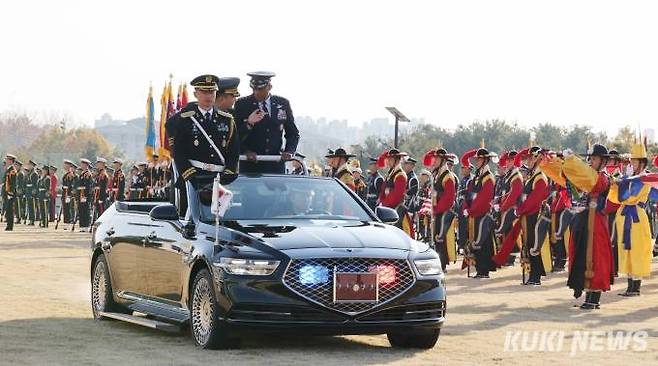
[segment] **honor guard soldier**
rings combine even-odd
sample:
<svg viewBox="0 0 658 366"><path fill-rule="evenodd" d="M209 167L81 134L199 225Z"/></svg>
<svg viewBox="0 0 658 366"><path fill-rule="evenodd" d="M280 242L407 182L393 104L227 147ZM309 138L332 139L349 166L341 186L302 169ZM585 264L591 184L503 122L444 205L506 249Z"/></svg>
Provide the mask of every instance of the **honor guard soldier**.
<svg viewBox="0 0 658 366"><path fill-rule="evenodd" d="M6 154L4 164L5 171L4 173L2 189L2 196L5 212L6 226L5 231L12 231L14 223L15 215L14 211L17 187L17 173L14 164L16 157L11 154Z"/></svg>
<svg viewBox="0 0 658 366"><path fill-rule="evenodd" d="M362 169L358 166L354 167L353 166L352 173L353 179L355 187L355 191L360 198L365 201L366 197L366 185L363 179L362 174ZM354 160L354 162L358 163L358 160Z"/></svg>
<svg viewBox="0 0 658 366"><path fill-rule="evenodd" d="M366 202L370 209L374 211L378 203L378 200L383 183L384 179L378 170L377 163L377 159L370 157L368 163L368 175L366 179Z"/></svg>
<svg viewBox="0 0 658 366"><path fill-rule="evenodd" d="M25 174L23 170L23 165L21 161L17 159L14 165L17 173L16 180L16 197L14 201L15 203L15 210L16 222L21 223L23 220L25 215L24 211L25 207Z"/></svg>
<svg viewBox="0 0 658 366"><path fill-rule="evenodd" d="M392 149L385 152L379 156L377 164L379 168L387 168L388 170L382 189L380 193L379 202L383 206L395 209L398 213L399 219L395 225L402 230L413 239L415 234L412 222L404 207L404 199L407 189L407 177L401 165L401 159L407 156L407 154L396 149Z"/></svg>
<svg viewBox="0 0 658 366"><path fill-rule="evenodd" d="M197 99L197 103L190 103L167 121L167 132L170 138L175 166L178 174L176 186L182 189L185 182L190 182L195 189L199 183L197 178L208 177L213 177L221 172L222 183L228 183L237 177L239 154L239 135L232 115L218 109L214 105L218 88L217 84L218 78L213 75L202 75L192 80L191 84L195 89L194 94Z"/></svg>
<svg viewBox="0 0 658 366"><path fill-rule="evenodd" d="M113 174L111 182L110 197L110 202L120 201L124 200L125 184L125 176L122 170L123 161L116 157L113 161L114 174Z"/></svg>
<svg viewBox="0 0 658 366"><path fill-rule="evenodd" d="M432 211L434 219L433 240L435 250L440 254L441 262L444 272L448 263L456 261L455 216L454 206L456 201L457 189L457 178L448 168L447 163L449 159L447 150L440 148L426 153L423 159L423 164L432 169Z"/></svg>
<svg viewBox="0 0 658 366"><path fill-rule="evenodd" d="M91 205L94 201L94 183L92 175L89 169L92 161L82 158L80 161L81 172L79 177L77 186L78 196L78 215L80 232L84 232L88 231L91 224Z"/></svg>
<svg viewBox="0 0 658 366"><path fill-rule="evenodd" d="M215 103L215 107L222 111L234 115L234 107L236 99L240 97L238 90L240 79L236 77L223 77L218 79L218 86L217 97Z"/></svg>
<svg viewBox="0 0 658 366"><path fill-rule="evenodd" d="M502 176L500 183L497 187L499 191L498 203L494 204L494 211L499 214L498 226L495 231L495 235L502 239L502 247L494 258L494 262L500 266L506 265L510 266L514 264L515 258L511 253L520 249L521 244L517 238L519 229L517 227L517 234L513 234L513 228L516 217L514 213L523 193L524 184L522 175L515 163L515 158L517 155L517 151L511 150L502 154L499 159L499 172Z"/></svg>
<svg viewBox="0 0 658 366"><path fill-rule="evenodd" d="M292 165L293 169L290 173L292 175L305 175L309 173L305 171L304 170L304 163L305 155L299 153L295 153L291 160Z"/></svg>
<svg viewBox="0 0 658 366"><path fill-rule="evenodd" d="M472 167L470 163L470 158L475 154L477 150L472 150L464 154L460 159L460 174L459 187L457 197L457 207L461 208L466 197L466 189L472 177ZM468 219L463 214L463 210L459 209L458 212L458 248L464 250L466 249L468 226Z"/></svg>
<svg viewBox="0 0 658 366"><path fill-rule="evenodd" d="M547 176L538 168L543 156L543 149L538 146L534 146L521 152L516 156L514 160L525 160L529 173L524 185L523 193L515 214L519 218L523 235L523 250L529 261L530 266L529 279L524 285L541 286L541 276L552 270L552 260L549 243L550 220L547 210L546 203L550 193L550 189Z"/></svg>
<svg viewBox="0 0 658 366"><path fill-rule="evenodd" d="M576 201L572 208L576 213L572 223L569 251L569 278L567 284L574 292L574 297L579 298L586 290L586 299L580 308L585 310L598 309L600 305L601 292L610 290L612 278L612 257L608 223L604 208L610 186L610 179L605 169L609 155L606 146L595 143L585 156L588 158L589 164L578 158L569 149L563 152L564 160L563 164L542 164L542 170L550 177L565 176L568 185L572 186L582 193L578 196L572 192L572 200Z"/></svg>
<svg viewBox="0 0 658 366"><path fill-rule="evenodd" d="M61 179L62 181L62 205L63 217L64 223L72 223L73 215L73 187L75 183L75 174L73 171L73 162L66 158L63 162L63 167L64 173Z"/></svg>
<svg viewBox="0 0 658 366"><path fill-rule="evenodd" d="M329 159L329 164L332 168L333 172L332 176L337 179L343 183L353 191L355 191L355 187L354 180L351 169L348 163L348 160L353 157L355 157L355 155L347 153L345 149L341 148L337 148L333 153L326 155L325 158Z"/></svg>
<svg viewBox="0 0 658 366"><path fill-rule="evenodd" d="M41 176L38 182L38 196L40 216L40 223L39 227L47 228L49 223L49 209L51 198L51 188L49 167L48 165L44 165L41 172Z"/></svg>
<svg viewBox="0 0 658 366"><path fill-rule="evenodd" d="M95 207L94 211L96 217L100 217L105 210L105 206L107 198L107 194L109 179L106 169L107 160L101 157L97 157L96 162L96 167L97 173L94 186L94 203ZM96 220L92 217L92 221Z"/></svg>
<svg viewBox="0 0 658 366"><path fill-rule="evenodd" d="M411 218L412 222L416 223L416 215L420 207L418 205L418 199L419 181L414 170L417 160L411 157L406 157L403 162L402 167L405 172L407 176L407 190L405 194L404 203L404 207Z"/></svg>
<svg viewBox="0 0 658 366"><path fill-rule="evenodd" d="M247 157L247 161L241 163L241 172L247 172L285 174L285 161L290 159L296 151L300 136L299 131L295 123L293 114L288 100L282 97L269 94L272 88L271 79L275 74L271 72L252 72L247 74L251 78L250 85L253 91L251 95L238 99L235 105L235 117L238 127L241 143L241 150ZM282 160L274 162L257 161L257 155L280 155ZM283 140L285 136L285 147Z"/></svg>
<svg viewBox="0 0 658 366"><path fill-rule="evenodd" d="M131 169L130 178L130 184L128 192L127 199L132 201L141 199L142 192L144 191L144 179L140 171L139 165L135 164Z"/></svg>
<svg viewBox="0 0 658 366"><path fill-rule="evenodd" d="M418 240L428 243L432 245L432 200L432 173L426 169L421 169L418 174L419 180L419 187L418 200L420 209L418 213L417 230L419 235L417 239Z"/></svg>
<svg viewBox="0 0 658 366"><path fill-rule="evenodd" d="M467 221L467 234L468 248L474 255L477 274L474 278L478 279L489 278L489 272L497 270L492 258L494 254L493 220L489 214L494 196L495 183L493 174L488 165L492 157L497 156L484 148L468 151L462 158L462 162L465 156L471 156L475 158L475 174L466 187L464 200L462 204L462 213ZM467 260L465 264L470 265Z"/></svg>
<svg viewBox="0 0 658 366"><path fill-rule="evenodd" d="M28 170L26 178L25 190L26 196L26 203L28 215L28 226L34 226L36 218L37 206L38 187L37 186L39 178L38 174L35 170L37 164L34 160L29 160L27 166Z"/></svg>

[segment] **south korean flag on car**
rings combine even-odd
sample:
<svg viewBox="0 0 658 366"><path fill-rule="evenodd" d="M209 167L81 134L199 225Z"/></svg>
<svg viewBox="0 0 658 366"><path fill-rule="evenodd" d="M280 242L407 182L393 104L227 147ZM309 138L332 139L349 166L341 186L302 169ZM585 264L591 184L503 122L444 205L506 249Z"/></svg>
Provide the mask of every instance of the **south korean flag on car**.
<svg viewBox="0 0 658 366"><path fill-rule="evenodd" d="M233 192L232 192L221 185L219 173L215 178L213 182L212 200L211 205L211 212L218 217L223 217L226 212L230 206L231 201L233 196Z"/></svg>

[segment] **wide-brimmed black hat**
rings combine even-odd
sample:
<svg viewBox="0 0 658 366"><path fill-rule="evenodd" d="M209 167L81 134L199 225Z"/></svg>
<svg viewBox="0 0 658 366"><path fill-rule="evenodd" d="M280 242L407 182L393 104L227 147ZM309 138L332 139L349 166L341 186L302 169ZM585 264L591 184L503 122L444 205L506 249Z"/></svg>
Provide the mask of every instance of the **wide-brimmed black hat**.
<svg viewBox="0 0 658 366"><path fill-rule="evenodd" d="M479 148L476 153L475 156L476 157L489 158L498 156L496 155L498 154L489 151L488 149L484 148Z"/></svg>
<svg viewBox="0 0 658 366"><path fill-rule="evenodd" d="M581 156L591 157L593 156L606 157L610 157L609 151L608 150L604 145L600 144L594 144L590 150L585 154L581 154Z"/></svg>
<svg viewBox="0 0 658 366"><path fill-rule="evenodd" d="M340 157L347 158L354 157L356 156L352 154L348 154L345 149L341 148L337 148L335 151L331 152L331 150L329 150L329 154L325 156L325 158L329 158Z"/></svg>

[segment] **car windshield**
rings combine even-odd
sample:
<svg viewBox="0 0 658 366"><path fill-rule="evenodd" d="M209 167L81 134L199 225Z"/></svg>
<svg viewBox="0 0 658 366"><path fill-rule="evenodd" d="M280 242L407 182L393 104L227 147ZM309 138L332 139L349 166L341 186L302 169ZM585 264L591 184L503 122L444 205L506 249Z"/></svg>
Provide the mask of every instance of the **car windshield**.
<svg viewBox="0 0 658 366"><path fill-rule="evenodd" d="M230 207L221 220L229 220L292 219L322 219L370 221L372 218L356 199L346 191L344 187L334 180L297 177L277 176L241 176L225 187L234 193ZM200 192L201 214L201 220L214 223L215 217L210 211L209 187Z"/></svg>

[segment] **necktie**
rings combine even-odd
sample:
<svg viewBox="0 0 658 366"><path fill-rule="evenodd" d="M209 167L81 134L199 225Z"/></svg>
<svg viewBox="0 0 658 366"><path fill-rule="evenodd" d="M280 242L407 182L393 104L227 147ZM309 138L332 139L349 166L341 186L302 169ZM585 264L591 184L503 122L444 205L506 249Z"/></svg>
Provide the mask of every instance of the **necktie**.
<svg viewBox="0 0 658 366"><path fill-rule="evenodd" d="M204 116L204 117L206 121L207 122L211 121L210 120L211 115L210 112L206 112Z"/></svg>
<svg viewBox="0 0 658 366"><path fill-rule="evenodd" d="M263 101L262 104L262 109L265 114L269 117L269 111L267 107L266 101Z"/></svg>

